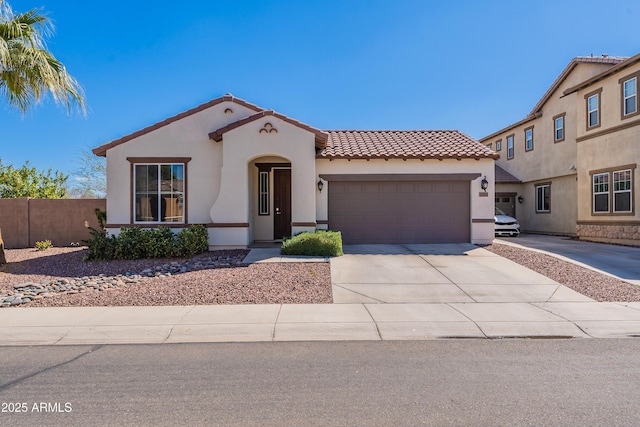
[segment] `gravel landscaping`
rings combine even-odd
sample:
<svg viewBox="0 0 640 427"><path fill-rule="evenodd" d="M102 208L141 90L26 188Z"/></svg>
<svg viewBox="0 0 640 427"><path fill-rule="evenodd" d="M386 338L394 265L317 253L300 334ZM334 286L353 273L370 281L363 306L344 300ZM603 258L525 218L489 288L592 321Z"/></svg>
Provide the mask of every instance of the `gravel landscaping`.
<svg viewBox="0 0 640 427"><path fill-rule="evenodd" d="M231 304L332 303L329 263L284 263L242 264L248 250L233 250L208 252L190 259L156 259L82 262L87 248L52 248L42 252L31 249L5 249L8 264L0 267L0 306L7 307L85 306L145 306ZM494 243L484 248L544 275L597 301L640 301L640 286L636 286L535 251Z"/></svg>
<svg viewBox="0 0 640 427"><path fill-rule="evenodd" d="M18 294L22 301L12 304L17 307L72 306L120 306L226 304L310 303L332 303L329 263L241 264L248 251L242 250L209 252L190 259L174 259L128 260L93 262L82 262L86 248L53 248L46 251L37 251L33 249L5 250L8 264L0 268L0 303ZM3 306L11 306L14 299ZM27 282L33 286L24 287Z"/></svg>
<svg viewBox="0 0 640 427"><path fill-rule="evenodd" d="M597 301L604 302L627 302L640 301L640 287L582 267L542 253L501 244L494 244L483 248L511 260L530 269L546 276L555 281Z"/></svg>

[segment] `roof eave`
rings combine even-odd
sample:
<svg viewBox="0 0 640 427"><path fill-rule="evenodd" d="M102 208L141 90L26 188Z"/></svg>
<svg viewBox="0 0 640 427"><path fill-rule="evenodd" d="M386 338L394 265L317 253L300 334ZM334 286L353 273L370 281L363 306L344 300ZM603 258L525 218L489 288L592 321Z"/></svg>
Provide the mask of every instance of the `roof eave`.
<svg viewBox="0 0 640 427"><path fill-rule="evenodd" d="M640 54L639 54L627 59L622 62L609 68L601 73L596 75L591 78L584 81L579 84L569 88L562 92L565 96L578 91L617 72L634 64L640 61Z"/></svg>
<svg viewBox="0 0 640 427"><path fill-rule="evenodd" d="M325 148L329 137L328 133L324 132L320 130L276 112L272 110L264 110L262 111L240 120L232 123L208 134L210 139L217 142L221 142L225 133L242 126L246 124L267 116L272 116L280 119L288 123L314 134L315 147L320 149Z"/></svg>
<svg viewBox="0 0 640 427"><path fill-rule="evenodd" d="M235 103L256 111L265 111L260 107L250 103L241 99L237 98L229 94L227 94L168 118L110 142L93 149L92 151L95 155L105 157L108 150L129 141L153 131L161 128L179 120L204 110L213 106L227 101Z"/></svg>

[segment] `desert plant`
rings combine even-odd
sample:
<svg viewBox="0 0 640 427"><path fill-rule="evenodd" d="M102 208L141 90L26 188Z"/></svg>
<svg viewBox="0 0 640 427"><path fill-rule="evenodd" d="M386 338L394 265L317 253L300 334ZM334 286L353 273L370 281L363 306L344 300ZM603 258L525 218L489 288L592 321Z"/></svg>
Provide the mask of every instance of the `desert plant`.
<svg viewBox="0 0 640 427"><path fill-rule="evenodd" d="M35 248L39 251L44 251L48 249L53 247L52 241L47 239L47 240L40 241L36 241L35 244Z"/></svg>
<svg viewBox="0 0 640 427"><path fill-rule="evenodd" d="M341 233L338 231L317 230L312 233L305 232L294 236L284 241L281 248L281 254L286 255L328 256L339 256L343 255Z"/></svg>
<svg viewBox="0 0 640 427"><path fill-rule="evenodd" d="M111 260L115 258L116 240L114 236L108 234L105 229L106 219L106 212L102 211L99 209L95 209L95 214L97 218L99 225L98 229L91 227L87 221L85 221L85 226L93 238L82 242L88 245L88 252L83 261Z"/></svg>

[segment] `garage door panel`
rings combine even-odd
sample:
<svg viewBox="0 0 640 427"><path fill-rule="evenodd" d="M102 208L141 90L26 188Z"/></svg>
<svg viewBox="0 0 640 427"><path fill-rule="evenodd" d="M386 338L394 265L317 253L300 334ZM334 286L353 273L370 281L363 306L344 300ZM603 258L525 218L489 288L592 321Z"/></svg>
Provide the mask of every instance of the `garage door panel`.
<svg viewBox="0 0 640 427"><path fill-rule="evenodd" d="M343 240L346 244L363 243L437 243L470 242L470 190L468 181L446 181L442 182L414 181L410 182L331 182L329 186L329 228L342 231Z"/></svg>

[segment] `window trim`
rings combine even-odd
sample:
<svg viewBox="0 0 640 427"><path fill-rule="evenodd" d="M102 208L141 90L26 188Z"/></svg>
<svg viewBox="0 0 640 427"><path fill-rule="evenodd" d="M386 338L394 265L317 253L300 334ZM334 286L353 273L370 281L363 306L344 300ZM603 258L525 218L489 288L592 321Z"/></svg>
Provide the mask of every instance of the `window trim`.
<svg viewBox="0 0 640 427"><path fill-rule="evenodd" d="M639 81L640 83L640 71L636 71L636 72L623 77L619 79L621 99L621 120L640 115L640 107L639 94L638 92L640 88ZM632 113L625 114L625 107L626 107L624 91L624 84L628 81L636 78L636 88L635 101L636 111Z"/></svg>
<svg viewBox="0 0 640 427"><path fill-rule="evenodd" d="M601 126L602 119L601 114L601 98L602 88L597 89L597 90L587 93L584 97L586 101L585 103L586 115L586 131L590 130L595 129ZM598 122L594 125L590 125L590 120L589 99L593 97L597 95L597 110L596 108Z"/></svg>
<svg viewBox="0 0 640 427"><path fill-rule="evenodd" d="M591 189L591 216L635 216L635 210L634 188L635 182L635 170L638 164L629 164L609 168L594 170L589 172ZM615 194L613 182L613 174L616 172L621 172L631 170L631 173L630 204L630 211L616 212L615 209L615 201L614 196ZM607 174L609 178L608 184L609 184L607 193L608 197L608 211L595 212L595 195L593 185L594 176ZM605 193L597 193L601 195Z"/></svg>
<svg viewBox="0 0 640 427"><path fill-rule="evenodd" d="M566 113L564 112L562 113L557 115L553 117L554 140L554 143L556 143L564 141L566 136L565 134L566 132ZM562 131L562 138L558 139L557 137L557 133L559 129L557 126L557 120L559 119L562 118L562 127L560 128Z"/></svg>
<svg viewBox="0 0 640 427"><path fill-rule="evenodd" d="M188 225L188 164L192 158L190 157L126 157L130 164L130 218L129 223L132 225L166 225L171 226ZM135 221L135 166L144 164L149 165L182 165L184 177L183 184L183 222L143 221Z"/></svg>
<svg viewBox="0 0 640 427"><path fill-rule="evenodd" d="M534 126L531 126L524 129L525 150L525 152L532 151L534 150ZM528 139L527 134L530 130L530 139ZM530 140L530 147L528 147L528 144Z"/></svg>
<svg viewBox="0 0 640 427"><path fill-rule="evenodd" d="M551 213L551 182L544 182L542 183L538 183L534 184L535 190L535 210L536 214L546 214ZM548 202L547 209L544 209L544 204L542 208L543 209L539 209L539 189L543 189L547 187L548 195ZM544 203L544 189L543 191L543 205Z"/></svg>
<svg viewBox="0 0 640 427"><path fill-rule="evenodd" d="M507 160L513 159L515 156L515 134L511 134L511 135L506 136L507 146L506 151L507 149ZM511 147L509 147L509 141L511 141ZM511 151L511 156L509 153L510 149Z"/></svg>

